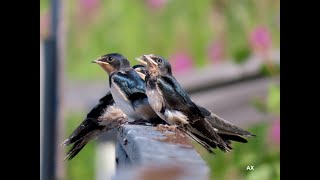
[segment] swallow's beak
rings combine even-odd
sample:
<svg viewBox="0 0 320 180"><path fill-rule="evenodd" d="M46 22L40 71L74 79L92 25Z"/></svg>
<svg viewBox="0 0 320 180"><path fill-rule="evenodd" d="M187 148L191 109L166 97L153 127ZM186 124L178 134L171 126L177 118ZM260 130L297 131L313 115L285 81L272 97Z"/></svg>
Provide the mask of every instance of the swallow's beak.
<svg viewBox="0 0 320 180"><path fill-rule="evenodd" d="M108 63L102 60L104 59L101 57L99 57L99 58L91 62L94 63L95 63L99 65L109 74L113 71L114 71L114 68Z"/></svg>
<svg viewBox="0 0 320 180"><path fill-rule="evenodd" d="M103 62L103 58L101 57L99 57L99 58L91 62L94 63L101 65L107 65L108 64L108 65L110 64L104 61Z"/></svg>
<svg viewBox="0 0 320 180"><path fill-rule="evenodd" d="M141 64L146 66L147 64L146 60L143 54L142 56L135 58L137 61L141 63Z"/></svg>
<svg viewBox="0 0 320 180"><path fill-rule="evenodd" d="M148 66L150 69L150 67L154 67L158 65L152 58L152 54L148 55L143 55L135 59L137 60L143 64L144 65Z"/></svg>

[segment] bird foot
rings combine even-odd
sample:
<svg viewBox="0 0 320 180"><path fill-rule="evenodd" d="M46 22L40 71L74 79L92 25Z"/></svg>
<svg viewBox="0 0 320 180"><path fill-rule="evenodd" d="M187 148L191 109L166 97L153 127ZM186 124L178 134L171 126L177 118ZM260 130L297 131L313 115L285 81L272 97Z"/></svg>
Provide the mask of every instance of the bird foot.
<svg viewBox="0 0 320 180"><path fill-rule="evenodd" d="M166 125L160 124L156 127L158 129L156 130L162 131L166 131L167 130L171 131L176 132L177 128L177 127L173 125L169 125L165 124Z"/></svg>

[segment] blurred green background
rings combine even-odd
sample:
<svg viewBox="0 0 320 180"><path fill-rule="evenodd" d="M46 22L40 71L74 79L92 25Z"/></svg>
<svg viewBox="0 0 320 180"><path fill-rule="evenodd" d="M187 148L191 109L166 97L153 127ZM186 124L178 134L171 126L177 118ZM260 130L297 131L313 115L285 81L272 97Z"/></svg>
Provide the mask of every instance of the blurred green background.
<svg viewBox="0 0 320 180"><path fill-rule="evenodd" d="M274 65L270 64L270 52L280 49L280 1L276 0L206 0L196 1L174 0L70 0L64 2L65 10L63 20L66 26L66 71L68 79L75 80L106 80L105 72L97 70L96 66L89 65L91 61L101 55L112 52L118 52L123 54L135 65L134 58L143 54L155 53L169 58L176 73L194 69L200 69L209 66L214 66L229 61L237 63L243 63L252 55L261 56L267 64L261 68L273 76L277 71L272 70ZM248 144L242 145L235 144L233 152L228 155L219 152L214 156L210 156L199 147L199 151L213 170L212 179L257 179L261 180L268 179L280 179L280 149L279 145L280 131L279 127L280 118L269 120L270 123L261 123L249 128L258 137L250 139ZM74 180L93 179L95 174L94 170L95 142L90 142L71 163L67 163L67 179ZM260 111L279 117L280 103L280 87L276 85L271 85L266 99L262 100L258 99L253 101L252 105ZM49 0L40 0L40 38L44 39L48 36L49 14ZM80 112L67 115L66 123L67 135L69 135L82 120L86 112ZM248 162L254 162L255 171L247 171L243 168L248 166Z"/></svg>

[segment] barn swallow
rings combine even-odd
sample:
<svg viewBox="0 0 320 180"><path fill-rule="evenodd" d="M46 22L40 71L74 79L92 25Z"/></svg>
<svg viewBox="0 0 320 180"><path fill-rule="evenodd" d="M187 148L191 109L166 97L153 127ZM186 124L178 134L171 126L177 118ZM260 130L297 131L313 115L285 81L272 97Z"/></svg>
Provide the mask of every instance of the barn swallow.
<svg viewBox="0 0 320 180"><path fill-rule="evenodd" d="M151 54L149 55L144 55L136 59L146 65L148 69L145 79L146 87L146 92L150 105L158 115L160 117L170 125L174 125L184 132L201 145L210 152L213 153L212 148L219 147L222 151L227 152L231 150L230 146L219 136L215 130L207 120L205 116L200 109L191 99L178 82L172 75L171 65L169 63L165 58Z"/></svg>
<svg viewBox="0 0 320 180"><path fill-rule="evenodd" d="M206 119L211 125L217 133L225 142L229 147L231 149L232 149L231 144L231 140L234 141L245 143L247 143L247 140L243 137L250 137L255 136L255 135L245 130L240 128L233 124L225 120L212 112L201 106L195 103L205 117L205 121ZM148 70L147 71L146 62L142 61L143 65L139 65L141 66L135 70L139 73L139 74L144 80ZM172 72L167 72L172 76ZM171 67L166 67L169 68Z"/></svg>
<svg viewBox="0 0 320 180"><path fill-rule="evenodd" d="M111 91L111 93L117 106L125 113L130 120L128 121L142 121L154 123L165 123L156 113L149 104L145 89L145 82L140 76L138 72L133 69L130 65L129 61L122 55L118 53L112 53L101 56L93 62L99 65L108 73L109 77L109 84ZM139 68L141 66L135 66L135 68Z"/></svg>
<svg viewBox="0 0 320 180"><path fill-rule="evenodd" d="M72 148L67 152L65 159L71 160L77 155L88 142L98 137L102 134L108 131L118 127L123 124L127 122L126 116L115 104L112 96L109 91L105 96L100 99L98 104L88 113L86 117L82 122L73 132L61 145L68 145L73 144Z"/></svg>

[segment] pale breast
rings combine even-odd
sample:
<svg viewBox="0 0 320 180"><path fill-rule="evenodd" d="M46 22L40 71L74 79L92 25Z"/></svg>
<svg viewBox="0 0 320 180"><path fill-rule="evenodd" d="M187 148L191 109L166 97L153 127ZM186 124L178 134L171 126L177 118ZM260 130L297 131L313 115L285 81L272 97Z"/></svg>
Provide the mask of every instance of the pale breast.
<svg viewBox="0 0 320 180"><path fill-rule="evenodd" d="M157 114L160 113L161 110L163 106L163 98L161 92L157 91L159 90L153 89L147 89L146 93L148 98L148 100L150 104L153 109Z"/></svg>
<svg viewBox="0 0 320 180"><path fill-rule="evenodd" d="M127 116L133 119L138 119L140 118L133 108L130 101L127 98L125 94L123 94L119 87L114 83L112 83L111 90L112 95L116 105L117 105L117 107L121 109Z"/></svg>
<svg viewBox="0 0 320 180"><path fill-rule="evenodd" d="M166 120L169 124L174 125L181 125L188 124L188 117L181 112L176 110L172 110L166 109L164 115Z"/></svg>

